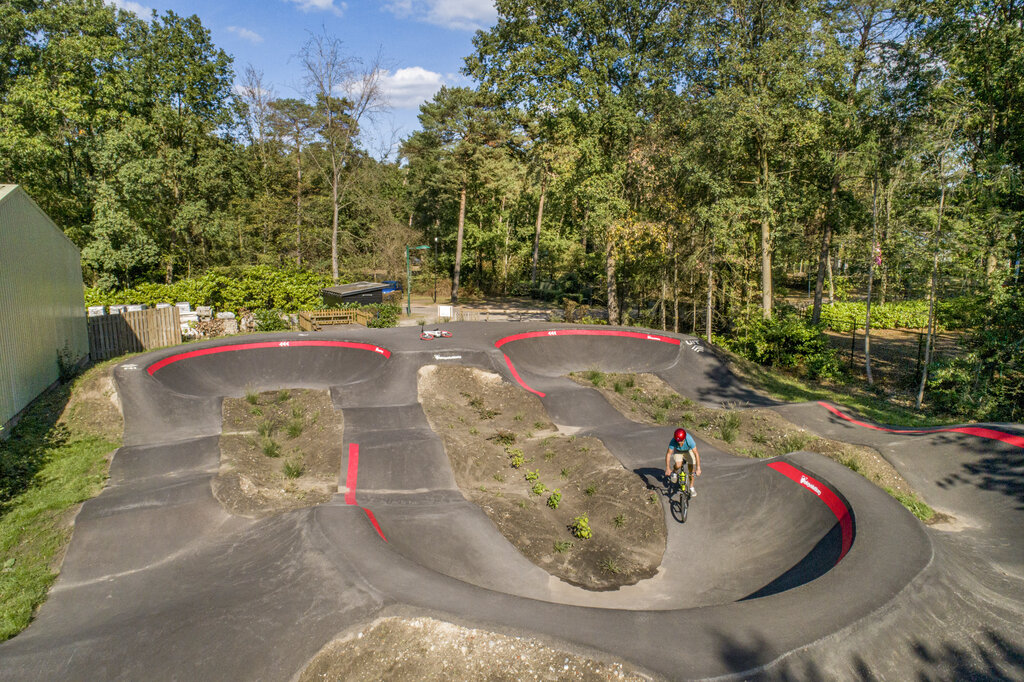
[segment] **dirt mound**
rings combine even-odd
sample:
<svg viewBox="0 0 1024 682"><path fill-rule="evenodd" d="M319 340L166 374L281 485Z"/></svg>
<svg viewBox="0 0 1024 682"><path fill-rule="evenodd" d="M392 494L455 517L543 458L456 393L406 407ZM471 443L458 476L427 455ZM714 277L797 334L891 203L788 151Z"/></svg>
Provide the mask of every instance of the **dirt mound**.
<svg viewBox="0 0 1024 682"><path fill-rule="evenodd" d="M468 368L445 365L424 367L419 374L419 398L433 430L441 436L459 487L466 498L479 505L507 539L537 566L570 583L592 590L614 589L655 575L667 544L663 508L638 477L624 468L599 440L558 433L537 397L503 382L498 375Z"/></svg>

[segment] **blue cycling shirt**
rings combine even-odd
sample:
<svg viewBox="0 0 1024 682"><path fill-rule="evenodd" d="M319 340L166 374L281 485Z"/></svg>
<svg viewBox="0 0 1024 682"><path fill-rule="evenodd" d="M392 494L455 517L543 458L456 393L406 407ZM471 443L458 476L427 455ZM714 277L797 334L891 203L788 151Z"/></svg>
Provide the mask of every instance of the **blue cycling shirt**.
<svg viewBox="0 0 1024 682"><path fill-rule="evenodd" d="M690 434L688 432L682 444L679 443L673 438L669 445L670 448L679 452L684 452L692 449L696 447L695 443Z"/></svg>

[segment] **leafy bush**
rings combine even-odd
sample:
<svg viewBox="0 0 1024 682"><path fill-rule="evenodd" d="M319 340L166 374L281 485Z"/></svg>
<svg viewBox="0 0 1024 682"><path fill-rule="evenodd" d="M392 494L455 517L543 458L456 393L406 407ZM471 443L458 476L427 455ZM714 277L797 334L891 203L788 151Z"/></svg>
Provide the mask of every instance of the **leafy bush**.
<svg viewBox="0 0 1024 682"><path fill-rule="evenodd" d="M589 524L589 518L586 514L575 517L573 521L569 526L569 530L572 535L580 539L590 539L593 534Z"/></svg>
<svg viewBox="0 0 1024 682"><path fill-rule="evenodd" d="M180 280L171 284L144 283L130 289L118 291L107 291L97 287L87 288L85 292L86 306L137 303L153 306L158 303L187 301L194 306L207 305L219 310L237 310L243 308L251 310L279 310L287 312L323 307L320 290L332 284L331 277L310 272L281 270L262 265L243 268L229 268L209 271L201 276Z"/></svg>
<svg viewBox="0 0 1024 682"><path fill-rule="evenodd" d="M554 489L549 496L546 503L549 508L553 509L557 509L562 499L562 495L559 489Z"/></svg>
<svg viewBox="0 0 1024 682"><path fill-rule="evenodd" d="M835 352L819 327L810 325L794 311L786 311L767 321L753 315L740 319L732 337L723 339L723 344L731 350L759 364L775 367L802 369L810 378L840 378L843 374L842 366Z"/></svg>
<svg viewBox="0 0 1024 682"><path fill-rule="evenodd" d="M873 329L926 328L928 323L928 300L917 300L883 304L873 304L871 310L871 323ZM983 307L980 299L973 297L961 297L937 302L935 312L936 324L939 329L965 329L974 325ZM821 315L821 323L826 328L842 332L864 328L866 321L866 302L843 302L822 306ZM804 313L809 317L812 311L809 307Z"/></svg>
<svg viewBox="0 0 1024 682"><path fill-rule="evenodd" d="M282 319L282 311L277 309L269 310L257 310L253 312L256 323L256 329L261 332L278 331L284 331L289 329L289 325Z"/></svg>

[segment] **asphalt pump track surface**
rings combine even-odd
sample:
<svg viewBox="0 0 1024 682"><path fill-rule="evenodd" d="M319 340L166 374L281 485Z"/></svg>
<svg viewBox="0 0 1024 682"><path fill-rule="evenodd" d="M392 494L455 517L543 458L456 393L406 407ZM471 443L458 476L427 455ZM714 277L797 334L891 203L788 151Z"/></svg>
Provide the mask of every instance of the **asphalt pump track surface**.
<svg viewBox="0 0 1024 682"><path fill-rule="evenodd" d="M292 679L326 643L384 615L430 616L474 627L535 638L576 652L625 660L657 678L1024 679L1024 429L1014 424L910 431L871 425L830 404L776 404L741 385L714 352L692 337L633 329L465 322L448 326L454 337L420 342L416 328L257 335L165 349L134 358L114 371L125 420L124 444L113 459L108 488L81 508L59 579L28 630L0 646L0 680ZM417 398L417 370L436 363L481 367L538 396L558 428L599 438L627 469L652 478L660 470L673 427L636 424L620 416L597 392L565 378L570 371L653 372L684 396L708 405L765 406L819 435L875 448L951 523L926 528L886 493L842 465L807 451L761 460L731 456L698 439L705 471L686 525L673 520L666 504L667 548L657 576L612 592L590 592L559 581L524 559L458 490L439 437L430 429ZM327 388L345 423L339 491L327 504L256 520L229 515L213 497L223 397L282 388Z"/></svg>

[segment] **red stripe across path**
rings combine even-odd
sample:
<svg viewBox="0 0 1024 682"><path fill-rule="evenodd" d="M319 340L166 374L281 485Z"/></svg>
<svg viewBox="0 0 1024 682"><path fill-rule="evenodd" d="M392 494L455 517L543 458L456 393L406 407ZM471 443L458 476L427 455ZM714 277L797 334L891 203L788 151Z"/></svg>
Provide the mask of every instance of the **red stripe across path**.
<svg viewBox="0 0 1024 682"><path fill-rule="evenodd" d="M388 349L370 344L340 341L318 340L291 340L276 342L259 342L218 346L194 350L169 356L158 361L147 367L147 372L152 375L163 367L179 361L191 358L220 353L243 350L277 348L316 347L350 348L374 352L388 359L391 354Z"/></svg>
<svg viewBox="0 0 1024 682"><path fill-rule="evenodd" d="M533 338L544 338L568 336L606 336L632 338L646 340L658 341L677 346L681 345L681 340L665 336L645 333L613 330L575 329L558 329L554 330L526 332L502 338L495 342L495 348L501 348L504 344L514 341ZM526 390L542 397L546 394L531 387L523 381L508 356L504 354L505 361L514 379Z"/></svg>
<svg viewBox="0 0 1024 682"><path fill-rule="evenodd" d="M355 493L358 476L359 448L358 444L354 443L350 443L348 453L348 465L347 469L345 502L347 505L358 506ZM387 541L375 516L369 508L360 507L364 512L378 534L386 543Z"/></svg>
<svg viewBox="0 0 1024 682"><path fill-rule="evenodd" d="M836 517L840 526L842 537L842 546L841 553L836 563L838 564L849 550L852 544L853 536L853 526L849 508L831 489L799 469L785 462L774 462L766 465L786 476L817 496L826 504Z"/></svg>
<svg viewBox="0 0 1024 682"><path fill-rule="evenodd" d="M554 330L527 332L506 337L497 341L494 345L498 348L505 344L513 341L531 338L546 337L577 336L607 336L633 338L644 340L658 341L678 346L681 345L681 341L671 337L646 333L612 330L578 329L559 329Z"/></svg>
<svg viewBox="0 0 1024 682"><path fill-rule="evenodd" d="M835 415L847 421L866 428L890 433L915 435L948 432L961 433L978 437L1001 441L1024 449L1024 436L1016 435L989 428L979 427L939 427L924 429L896 429L879 426L857 420L845 414L833 406L819 400L819 405L824 407Z"/></svg>

